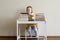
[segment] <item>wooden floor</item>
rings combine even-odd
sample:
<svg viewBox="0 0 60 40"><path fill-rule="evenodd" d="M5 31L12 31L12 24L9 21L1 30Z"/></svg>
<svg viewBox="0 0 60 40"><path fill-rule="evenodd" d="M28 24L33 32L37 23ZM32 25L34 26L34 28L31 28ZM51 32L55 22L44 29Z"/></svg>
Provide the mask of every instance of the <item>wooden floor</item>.
<svg viewBox="0 0 60 40"><path fill-rule="evenodd" d="M16 38L0 38L0 40L16 40ZM26 39L28 40L38 40L36 38L32 38L30 39ZM21 39L24 40L25 40L25 39ZM44 39L39 39L42 40Z"/></svg>
<svg viewBox="0 0 60 40"><path fill-rule="evenodd" d="M0 40L16 40L16 36L0 36Z"/></svg>
<svg viewBox="0 0 60 40"><path fill-rule="evenodd" d="M49 36L48 35L47 40L60 40L60 36Z"/></svg>
<svg viewBox="0 0 60 40"><path fill-rule="evenodd" d="M16 40L16 38L0 38L0 40Z"/></svg>
<svg viewBox="0 0 60 40"><path fill-rule="evenodd" d="M16 40L16 37L15 36L11 37L7 37L3 36L5 37L1 36L0 35L0 40ZM48 35L47 40L60 40L60 36L49 36ZM35 38L31 39L27 39L30 40L38 40ZM26 40L24 38L21 40ZM43 38L39 39L42 40L43 40Z"/></svg>

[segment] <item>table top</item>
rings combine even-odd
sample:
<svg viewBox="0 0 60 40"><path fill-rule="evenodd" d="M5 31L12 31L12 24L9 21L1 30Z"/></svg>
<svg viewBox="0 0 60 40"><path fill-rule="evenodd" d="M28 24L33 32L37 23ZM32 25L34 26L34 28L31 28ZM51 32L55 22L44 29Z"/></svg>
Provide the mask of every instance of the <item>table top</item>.
<svg viewBox="0 0 60 40"><path fill-rule="evenodd" d="M35 23L41 23L41 22L45 23L45 21L23 21L17 20L17 23L23 24L26 23L30 23L28 24L32 23L30 24Z"/></svg>

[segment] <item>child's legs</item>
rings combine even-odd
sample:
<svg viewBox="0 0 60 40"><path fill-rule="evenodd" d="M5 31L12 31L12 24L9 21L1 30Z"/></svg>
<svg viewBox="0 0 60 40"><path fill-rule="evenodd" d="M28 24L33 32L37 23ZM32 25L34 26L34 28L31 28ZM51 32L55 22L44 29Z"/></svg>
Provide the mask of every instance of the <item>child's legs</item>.
<svg viewBox="0 0 60 40"><path fill-rule="evenodd" d="M38 33L38 28L35 26L34 25L33 29L35 33L36 37Z"/></svg>
<svg viewBox="0 0 60 40"><path fill-rule="evenodd" d="M32 36L32 31L31 33L32 30L30 25L28 28L27 26L27 30L29 34L29 36Z"/></svg>

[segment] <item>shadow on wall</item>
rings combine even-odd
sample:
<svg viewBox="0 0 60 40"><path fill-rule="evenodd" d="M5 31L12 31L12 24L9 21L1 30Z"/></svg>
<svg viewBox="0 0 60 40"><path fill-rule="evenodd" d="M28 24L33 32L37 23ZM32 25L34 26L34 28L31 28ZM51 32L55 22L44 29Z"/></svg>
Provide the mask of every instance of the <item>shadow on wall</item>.
<svg viewBox="0 0 60 40"><path fill-rule="evenodd" d="M8 31L8 35L12 36L16 35L16 21L13 17L13 19L7 19L6 22L7 20L6 25L5 27L7 31ZM9 30L7 30L7 29L8 29Z"/></svg>
<svg viewBox="0 0 60 40"><path fill-rule="evenodd" d="M21 36L24 36L25 34L25 28L26 28L23 24L19 24L19 27Z"/></svg>
<svg viewBox="0 0 60 40"><path fill-rule="evenodd" d="M4 30L8 35L13 36L17 35L16 34L16 21L19 16L20 13L25 11L23 10L25 9L20 8L22 9L18 9L16 13L14 13L13 17L10 18L6 18L5 22L6 20L5 24L6 22L4 29ZM19 27L23 30L21 30L22 34L21 32L22 36L24 34L23 31L24 30L23 27ZM21 26L20 24L19 26ZM5 31L5 30L6 30L7 31Z"/></svg>

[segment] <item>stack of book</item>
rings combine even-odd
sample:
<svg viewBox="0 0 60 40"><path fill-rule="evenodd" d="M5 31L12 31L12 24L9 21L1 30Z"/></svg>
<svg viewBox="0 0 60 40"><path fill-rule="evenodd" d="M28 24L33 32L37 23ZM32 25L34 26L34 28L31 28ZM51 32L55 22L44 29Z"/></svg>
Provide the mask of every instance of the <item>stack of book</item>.
<svg viewBox="0 0 60 40"><path fill-rule="evenodd" d="M27 21L28 19L28 15L25 13L20 13L19 16L19 20L22 21Z"/></svg>
<svg viewBox="0 0 60 40"><path fill-rule="evenodd" d="M45 21L45 17L44 13L36 13L35 16L35 20L40 21Z"/></svg>

